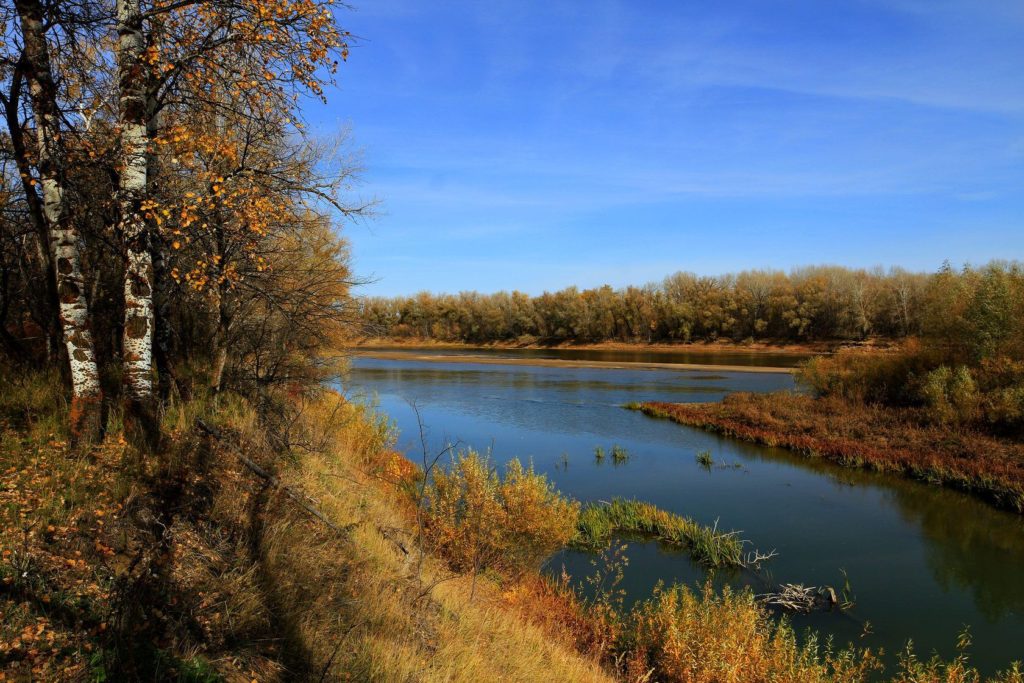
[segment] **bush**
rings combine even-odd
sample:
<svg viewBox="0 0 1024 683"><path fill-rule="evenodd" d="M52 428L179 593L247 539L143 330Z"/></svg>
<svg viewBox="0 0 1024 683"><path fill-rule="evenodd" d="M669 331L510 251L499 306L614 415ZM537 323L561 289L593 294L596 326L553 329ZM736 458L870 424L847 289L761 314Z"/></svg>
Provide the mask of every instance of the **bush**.
<svg viewBox="0 0 1024 683"><path fill-rule="evenodd" d="M436 473L426 491L426 508L424 512L424 524L428 539L456 570L474 572L489 568L516 574L539 567L546 558L566 544L574 533L580 505L561 496L544 476L512 459L502 478L487 459L471 451L458 456L449 470Z"/></svg>
<svg viewBox="0 0 1024 683"><path fill-rule="evenodd" d="M969 369L965 366L959 366L953 369L943 365L925 374L918 390L921 399L935 421L956 424L968 423L977 419L980 400L978 389Z"/></svg>
<svg viewBox="0 0 1024 683"><path fill-rule="evenodd" d="M829 681L859 683L868 680L872 671L880 668L878 660L870 651L846 650L835 652L829 647L820 648L812 635L803 645L799 644L791 627L784 621L776 622L757 604L750 590L733 591L727 587L718 595L708 582L699 596L681 585L656 589L652 598L637 606L631 615L631 628L626 631L629 641L623 644L628 680L637 680L653 671L653 680L677 683L711 683L721 681L782 681L816 683Z"/></svg>
<svg viewBox="0 0 1024 683"><path fill-rule="evenodd" d="M920 400L912 388L918 383L914 380L940 365L940 356L936 351L925 349L912 340L898 350L889 352L842 350L830 356L817 356L802 365L797 373L797 380L820 396L836 396L857 401L898 405L912 404Z"/></svg>

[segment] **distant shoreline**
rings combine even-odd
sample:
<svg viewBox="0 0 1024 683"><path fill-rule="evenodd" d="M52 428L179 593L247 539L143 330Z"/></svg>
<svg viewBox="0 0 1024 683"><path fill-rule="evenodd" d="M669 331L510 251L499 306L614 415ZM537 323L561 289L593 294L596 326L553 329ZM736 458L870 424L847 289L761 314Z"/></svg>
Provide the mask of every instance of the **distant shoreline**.
<svg viewBox="0 0 1024 683"><path fill-rule="evenodd" d="M750 353L793 354L798 355L832 353L843 347L875 348L882 349L891 346L893 342L886 340L870 340L860 344L838 341L831 341L796 343L764 341L747 344L728 341L689 343L600 342L594 343L557 342L546 343L541 340L491 342L476 344L449 342L418 338L399 339L387 338L364 338L353 343L352 349L357 350L362 348L387 349L429 348L463 350L525 349L552 350L639 351L697 353Z"/></svg>
<svg viewBox="0 0 1024 683"><path fill-rule="evenodd" d="M738 372L767 373L793 373L795 368L780 367L713 364L674 363L611 361L569 360L534 358L492 358L474 355L447 354L443 355L425 354L418 354L414 351L384 350L354 347L355 355L361 357L395 360L410 360L424 362L447 363L467 363L493 365L517 365L572 368L617 369L633 369ZM467 348L488 348L486 347L463 347Z"/></svg>

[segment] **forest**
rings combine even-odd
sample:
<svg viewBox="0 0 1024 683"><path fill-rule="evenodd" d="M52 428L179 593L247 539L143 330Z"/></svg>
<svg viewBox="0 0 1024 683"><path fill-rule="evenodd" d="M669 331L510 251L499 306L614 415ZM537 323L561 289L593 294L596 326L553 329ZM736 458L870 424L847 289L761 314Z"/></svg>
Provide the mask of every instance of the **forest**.
<svg viewBox="0 0 1024 683"><path fill-rule="evenodd" d="M367 336L471 343L529 341L543 343L612 341L646 343L677 343L731 340L738 342L765 340L794 343L812 341L858 341L873 337L897 339L941 332L951 291L978 317L989 315L989 302L996 306L992 316L1009 316L1014 292L1020 293L1021 265L1013 262L954 268L946 263L935 274L915 273L898 268L865 270L834 266L802 267L791 271L757 270L715 277L682 272L666 277L661 283L615 289L609 286L582 290L572 287L531 297L519 291L484 294L465 292L456 295L423 293L407 297L370 297L360 302L360 314Z"/></svg>

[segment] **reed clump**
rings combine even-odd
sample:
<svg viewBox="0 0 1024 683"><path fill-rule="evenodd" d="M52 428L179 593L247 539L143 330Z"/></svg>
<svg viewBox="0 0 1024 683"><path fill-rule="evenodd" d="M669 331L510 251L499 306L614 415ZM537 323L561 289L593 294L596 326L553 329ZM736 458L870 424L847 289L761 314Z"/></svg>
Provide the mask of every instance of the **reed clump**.
<svg viewBox="0 0 1024 683"><path fill-rule="evenodd" d="M707 527L687 518L659 508L649 503L633 500L614 499L611 503L587 505L580 511L575 534L570 542L572 546L584 550L595 551L606 547L613 536L633 534L655 539L664 544L687 550L694 560L708 567L738 567L744 564L743 542L733 533L720 532L714 527Z"/></svg>
<svg viewBox="0 0 1024 683"><path fill-rule="evenodd" d="M792 683L865 683L882 665L871 650L852 649L836 650L827 644L823 648L813 634L800 643L787 620L774 620L757 604L750 590L734 591L727 587L718 594L708 581L698 593L682 585L657 588L651 598L635 607L629 618L628 639L622 646L627 680L635 680L646 672L652 672L655 680L673 683L716 683L720 681L786 681Z"/></svg>

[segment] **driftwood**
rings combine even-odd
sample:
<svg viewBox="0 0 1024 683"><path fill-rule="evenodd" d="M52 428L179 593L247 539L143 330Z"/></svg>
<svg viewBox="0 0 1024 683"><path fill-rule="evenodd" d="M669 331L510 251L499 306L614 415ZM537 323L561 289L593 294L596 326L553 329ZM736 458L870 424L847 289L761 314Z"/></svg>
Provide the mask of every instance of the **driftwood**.
<svg viewBox="0 0 1024 683"><path fill-rule="evenodd" d="M335 524L313 505L305 495L284 484L278 479L245 455L235 446L223 437L219 431L200 419L196 419L195 424L201 431L215 439L230 450L247 468L267 482L272 487L281 489L294 501L308 513L336 532L343 533L342 529Z"/></svg>
<svg viewBox="0 0 1024 683"><path fill-rule="evenodd" d="M760 595L756 598L764 604L775 606L792 611L803 613L807 613L817 609L830 609L839 603L834 589L830 587L803 586L802 584L781 584L778 591Z"/></svg>

